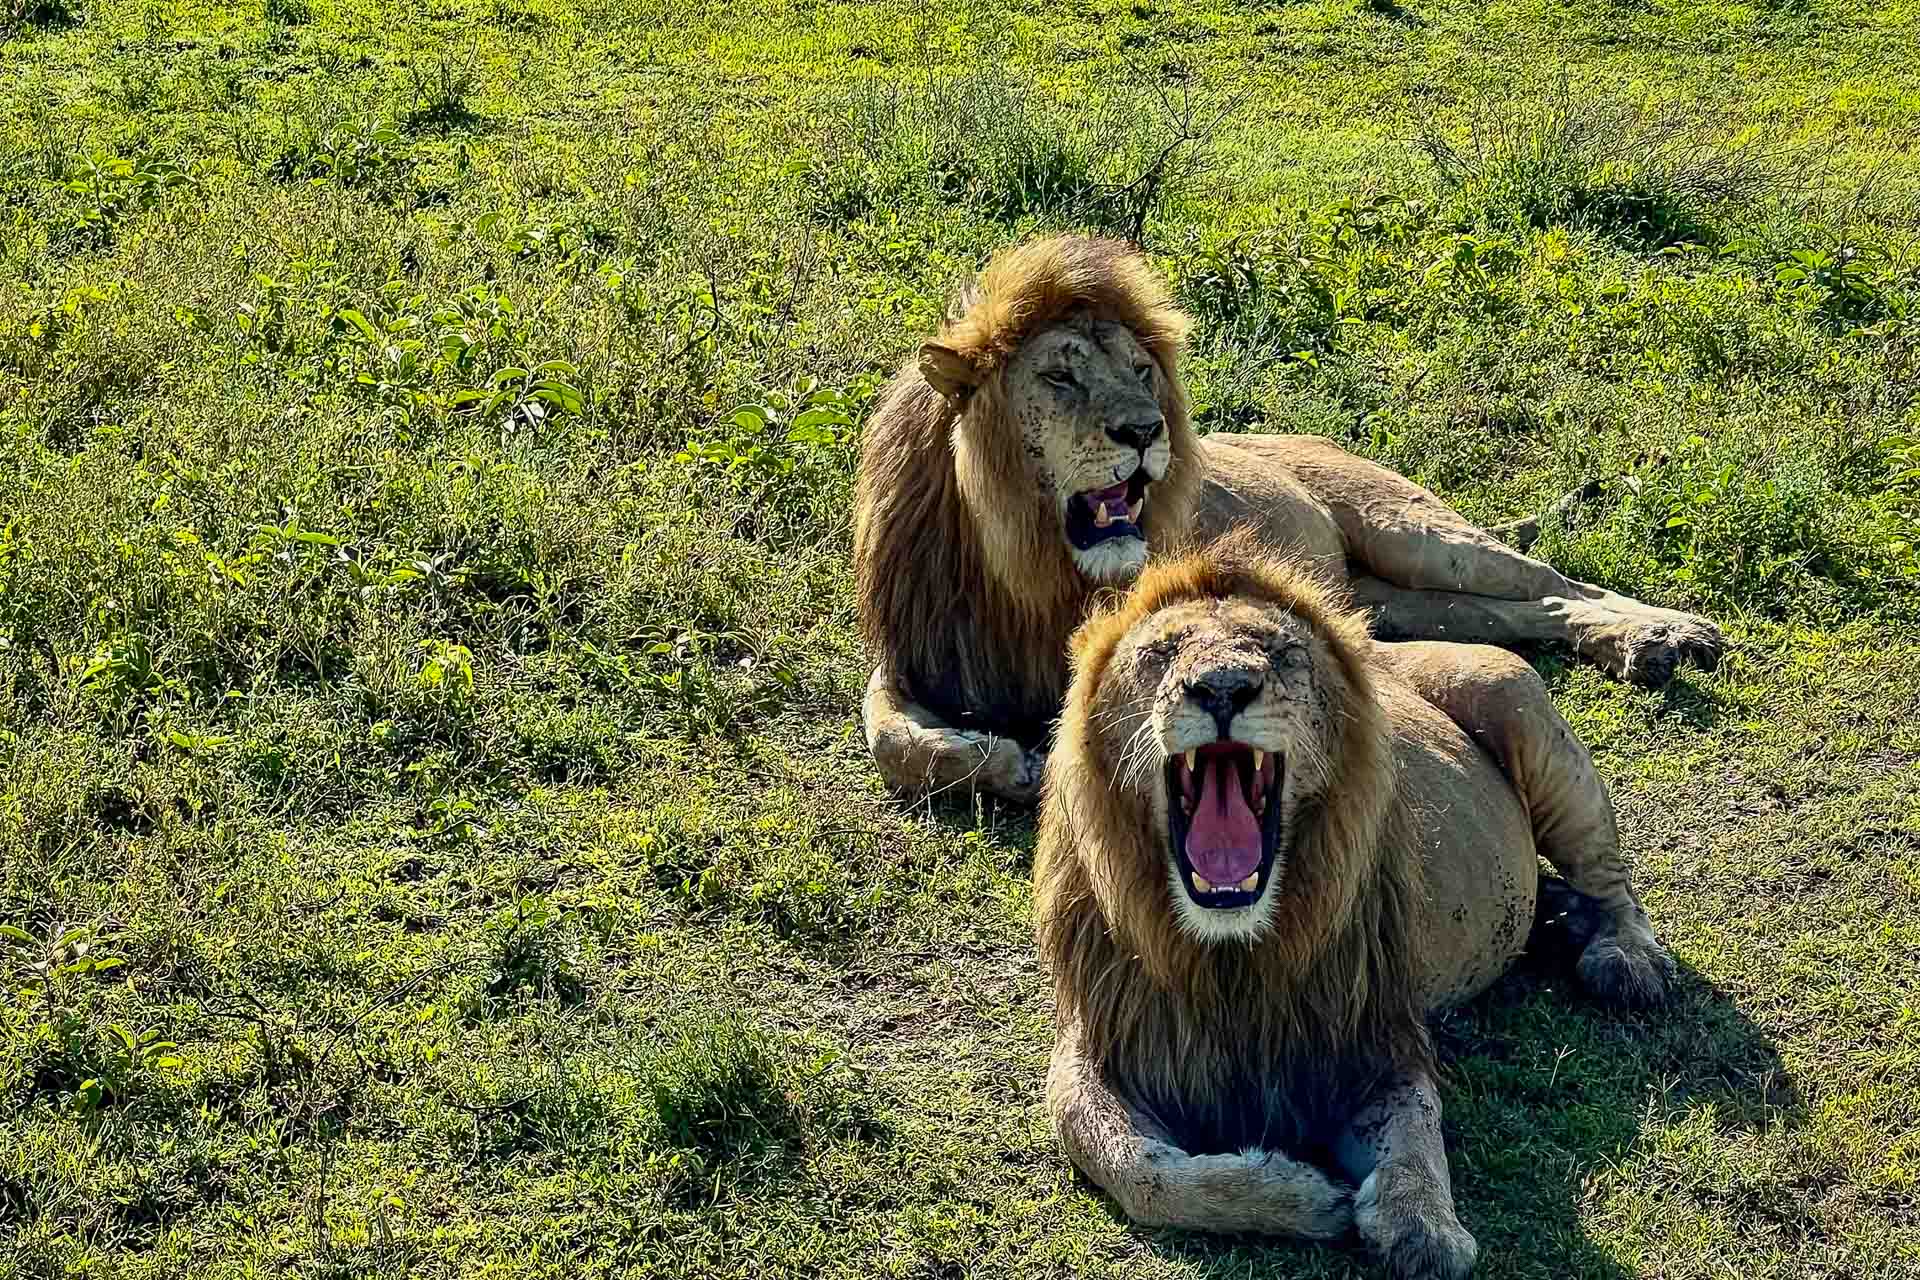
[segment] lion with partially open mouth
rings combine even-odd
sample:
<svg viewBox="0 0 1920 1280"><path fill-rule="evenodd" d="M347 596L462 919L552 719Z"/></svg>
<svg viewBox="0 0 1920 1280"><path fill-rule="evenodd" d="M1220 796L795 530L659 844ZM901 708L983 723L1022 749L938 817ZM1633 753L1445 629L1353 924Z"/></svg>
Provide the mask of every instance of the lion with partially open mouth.
<svg viewBox="0 0 1920 1280"><path fill-rule="evenodd" d="M883 777L903 791L964 787L1031 801L1066 684L1066 640L1098 592L1130 584L1154 555L1242 524L1256 529L1265 548L1302 556L1330 581L1348 586L1380 638L1517 643L1560 642L1627 680L1659 686L1686 662L1712 667L1724 643L1714 623L1575 581L1471 524L1424 488L1319 436L1195 431L1181 365L1188 322L1147 260L1119 242L1063 235L1006 249L955 299L945 323L889 385L865 429L855 503L855 564L860 624L873 667L862 712L870 749Z"/></svg>

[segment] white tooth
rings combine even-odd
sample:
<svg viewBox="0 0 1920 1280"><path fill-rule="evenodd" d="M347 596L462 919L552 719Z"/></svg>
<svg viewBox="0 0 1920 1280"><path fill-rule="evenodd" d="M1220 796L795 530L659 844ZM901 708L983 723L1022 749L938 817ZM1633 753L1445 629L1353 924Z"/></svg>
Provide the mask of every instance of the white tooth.
<svg viewBox="0 0 1920 1280"><path fill-rule="evenodd" d="M1128 506L1128 517L1131 522L1137 523L1139 520L1144 507L1144 498Z"/></svg>
<svg viewBox="0 0 1920 1280"><path fill-rule="evenodd" d="M1193 876L1193 881L1197 891L1204 894L1213 893L1215 886L1196 872Z"/></svg>
<svg viewBox="0 0 1920 1280"><path fill-rule="evenodd" d="M1095 506L1094 519L1096 527L1105 528L1111 524L1112 518L1105 503L1101 502Z"/></svg>
<svg viewBox="0 0 1920 1280"><path fill-rule="evenodd" d="M1252 892L1257 886L1259 877L1257 872L1250 875L1237 886L1241 891Z"/></svg>
<svg viewBox="0 0 1920 1280"><path fill-rule="evenodd" d="M1195 769L1197 761L1197 749L1190 749L1185 752L1185 760L1186 770L1190 773Z"/></svg>
<svg viewBox="0 0 1920 1280"><path fill-rule="evenodd" d="M1262 769L1267 754L1262 750L1256 748L1253 752L1253 760L1254 770L1256 774Z"/></svg>

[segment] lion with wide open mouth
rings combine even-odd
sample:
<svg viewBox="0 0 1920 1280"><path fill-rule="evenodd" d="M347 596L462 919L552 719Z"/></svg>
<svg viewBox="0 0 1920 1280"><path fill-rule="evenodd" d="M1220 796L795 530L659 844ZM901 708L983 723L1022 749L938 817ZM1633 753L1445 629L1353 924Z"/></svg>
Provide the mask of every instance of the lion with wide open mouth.
<svg viewBox="0 0 1920 1280"><path fill-rule="evenodd" d="M1314 572L1264 555L1253 535L1151 565L1124 600L1096 612L1074 637L1074 675L1046 775L1036 869L1036 938L1055 980L1057 1038L1048 1085L1049 1110L1067 1156L1140 1224L1333 1240L1353 1227L1396 1277L1453 1279L1471 1270L1477 1247L1454 1213L1425 1015L1481 993L1535 937L1551 932L1576 955L1579 981L1602 1000L1645 1007L1663 1000L1673 967L1631 888L1607 790L1531 668L1509 652L1482 645L1377 642ZM1498 705L1498 732L1470 737L1459 725Z"/></svg>

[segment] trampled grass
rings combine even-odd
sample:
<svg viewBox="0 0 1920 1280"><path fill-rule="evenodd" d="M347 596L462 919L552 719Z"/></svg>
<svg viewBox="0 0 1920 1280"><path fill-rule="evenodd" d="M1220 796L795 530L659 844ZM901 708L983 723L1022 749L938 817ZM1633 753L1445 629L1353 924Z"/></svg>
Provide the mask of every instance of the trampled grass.
<svg viewBox="0 0 1920 1280"><path fill-rule="evenodd" d="M1205 427L1317 430L1416 476L1489 523L1599 477L1604 497L1538 547L1570 572L1723 619L1737 644L1722 670L1646 694L1547 651L1533 655L1610 779L1649 908L1686 969L1676 1007L1645 1020L1596 1011L1550 974L1522 973L1442 1026L1455 1187L1488 1277L1909 1277L1920 1272L1920 649L1912 636L1920 496L1920 9L1837 0L1513 3L743 3L0 0L0 1273L24 1277L318 1275L1365 1275L1357 1253L1135 1232L1063 1165L1040 1107L1050 1008L1028 935L1029 819L991 806L903 806L882 794L858 735L847 506L860 424L874 388L933 321L946 289L994 247L1060 225L1139 232L1203 323L1191 372Z"/></svg>

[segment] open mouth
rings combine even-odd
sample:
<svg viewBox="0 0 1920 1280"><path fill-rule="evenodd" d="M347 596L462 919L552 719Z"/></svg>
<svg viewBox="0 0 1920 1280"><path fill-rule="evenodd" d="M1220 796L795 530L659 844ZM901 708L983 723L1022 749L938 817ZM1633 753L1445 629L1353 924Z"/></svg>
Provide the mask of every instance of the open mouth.
<svg viewBox="0 0 1920 1280"><path fill-rule="evenodd" d="M1266 888L1273 869L1280 830L1280 792L1284 774L1284 757L1235 742L1217 742L1170 757L1165 766L1171 846L1182 885L1193 902L1208 909L1233 909L1253 904Z"/></svg>
<svg viewBox="0 0 1920 1280"><path fill-rule="evenodd" d="M1127 481L1101 489L1084 491L1074 494L1067 504L1066 531L1069 540L1076 549L1085 550L1101 542L1120 537L1143 537L1139 522L1146 504L1146 493L1150 480L1143 469L1136 471Z"/></svg>

